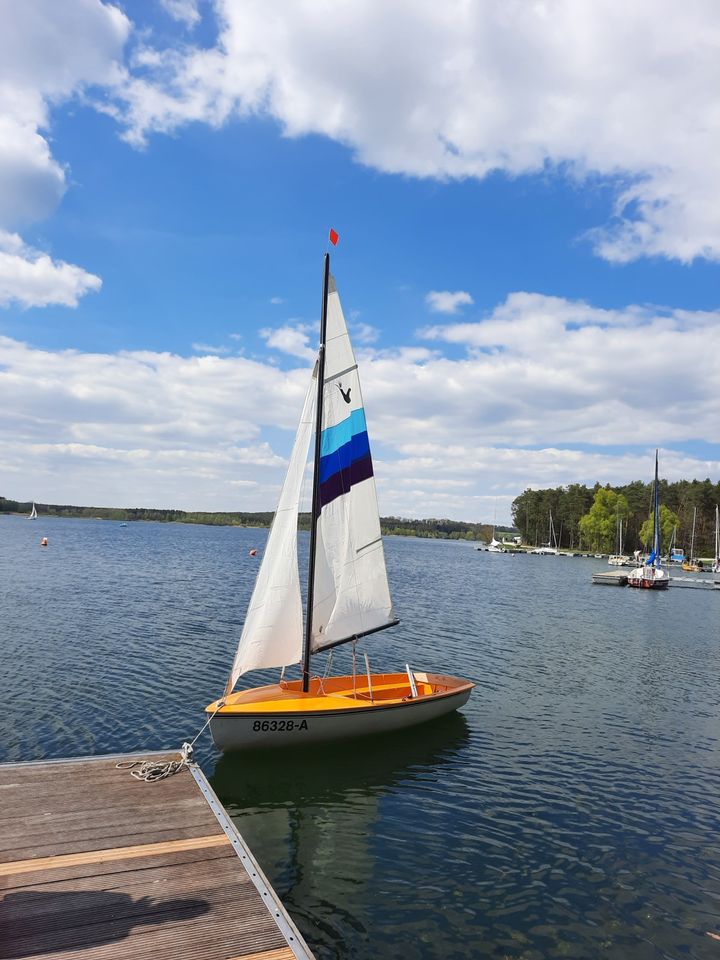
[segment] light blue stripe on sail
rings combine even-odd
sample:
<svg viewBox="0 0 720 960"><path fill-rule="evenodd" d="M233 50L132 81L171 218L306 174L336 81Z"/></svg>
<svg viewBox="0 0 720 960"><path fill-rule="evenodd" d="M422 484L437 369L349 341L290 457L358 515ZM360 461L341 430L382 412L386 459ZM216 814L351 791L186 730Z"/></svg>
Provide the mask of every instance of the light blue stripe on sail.
<svg viewBox="0 0 720 960"><path fill-rule="evenodd" d="M321 456L323 457L333 453L350 441L353 435L367 431L364 409L360 408L351 412L350 416L336 425L325 429L321 435Z"/></svg>

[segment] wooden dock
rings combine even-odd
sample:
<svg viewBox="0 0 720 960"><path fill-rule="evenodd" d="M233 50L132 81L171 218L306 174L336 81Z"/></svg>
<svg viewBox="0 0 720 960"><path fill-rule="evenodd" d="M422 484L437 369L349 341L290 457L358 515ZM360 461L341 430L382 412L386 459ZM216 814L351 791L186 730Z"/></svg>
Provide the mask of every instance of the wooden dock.
<svg viewBox="0 0 720 960"><path fill-rule="evenodd" d="M712 580L708 578L702 578L683 576L677 576L673 575L671 578L671 585L681 587L690 586L696 588L707 588L720 587L720 580Z"/></svg>
<svg viewBox="0 0 720 960"><path fill-rule="evenodd" d="M201 770L193 763L167 779L152 783L140 782L115 764L137 757L120 757L0 765L0 958L37 958L51 955L56 960L158 960L312 960L312 954L235 827L230 821ZM178 759L164 755L152 759Z"/></svg>
<svg viewBox="0 0 720 960"><path fill-rule="evenodd" d="M613 570L614 571L592 573L592 582L602 584L609 585L626 586L628 581L628 574Z"/></svg>

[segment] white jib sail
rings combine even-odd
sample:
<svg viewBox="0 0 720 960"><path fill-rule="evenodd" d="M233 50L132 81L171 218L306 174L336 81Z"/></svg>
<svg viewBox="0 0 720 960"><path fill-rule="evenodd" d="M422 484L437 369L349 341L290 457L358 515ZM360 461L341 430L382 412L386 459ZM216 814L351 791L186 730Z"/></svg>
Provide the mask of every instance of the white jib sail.
<svg viewBox="0 0 720 960"><path fill-rule="evenodd" d="M357 366L334 281L331 276L328 305L319 491L321 513L318 522L311 649L315 651L395 623L387 578L374 477Z"/></svg>
<svg viewBox="0 0 720 960"><path fill-rule="evenodd" d="M286 666L302 660L303 620L297 552L297 521L302 483L314 421L317 385L317 371L316 367L307 393L289 465L244 624L226 693L230 692L241 675L250 670Z"/></svg>

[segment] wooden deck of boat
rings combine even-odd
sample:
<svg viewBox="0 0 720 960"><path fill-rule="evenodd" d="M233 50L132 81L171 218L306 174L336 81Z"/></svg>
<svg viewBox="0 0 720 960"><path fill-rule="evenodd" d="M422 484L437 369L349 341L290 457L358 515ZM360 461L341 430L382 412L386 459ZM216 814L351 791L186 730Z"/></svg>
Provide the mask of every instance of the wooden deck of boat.
<svg viewBox="0 0 720 960"><path fill-rule="evenodd" d="M164 780L153 783L140 782L115 764L134 757L104 758L0 765L0 958L44 958L95 960L170 958L177 960L310 960L313 956L198 767L193 765Z"/></svg>

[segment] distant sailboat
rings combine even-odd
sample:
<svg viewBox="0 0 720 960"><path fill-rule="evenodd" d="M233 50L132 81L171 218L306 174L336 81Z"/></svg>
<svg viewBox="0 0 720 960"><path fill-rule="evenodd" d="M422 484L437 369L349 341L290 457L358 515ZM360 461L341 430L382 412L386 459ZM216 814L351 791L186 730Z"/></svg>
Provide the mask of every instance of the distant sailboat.
<svg viewBox="0 0 720 960"><path fill-rule="evenodd" d="M715 519L715 554L712 569L713 573L720 573L720 510L716 504Z"/></svg>
<svg viewBox="0 0 720 960"><path fill-rule="evenodd" d="M507 551L506 547L504 547L502 543L496 539L493 530L493 536L487 548L487 552L498 553L506 553Z"/></svg>
<svg viewBox="0 0 720 960"><path fill-rule="evenodd" d="M548 543L536 548L530 552L534 554L545 555L558 555L558 546L557 539L555 535L554 525L551 510L549 516L549 536Z"/></svg>
<svg viewBox="0 0 720 960"><path fill-rule="evenodd" d="M30 514L25 518L27 519L34 520L32 519L37 519L38 516L35 503L33 501L32 506L32 508Z"/></svg>
<svg viewBox="0 0 720 960"><path fill-rule="evenodd" d="M653 548L651 553L644 564L632 570L628 575L628 586L649 589L666 589L669 584L669 577L666 571L662 569L661 564L660 506L659 501L658 453L656 449L654 492L653 529Z"/></svg>
<svg viewBox="0 0 720 960"><path fill-rule="evenodd" d="M495 504L495 511L492 538L487 548L487 552L498 553L506 553L507 551L501 542L497 540L495 535L496 529L496 517L497 509Z"/></svg>
<svg viewBox="0 0 720 960"><path fill-rule="evenodd" d="M365 654L365 672L355 670L355 641L398 623L389 592L367 427L356 362L339 299L326 254L319 355L313 371L280 500L267 542L224 697L206 707L213 739L221 750L312 743L398 729L433 719L456 709L468 700L474 683L451 676L407 670L388 674L372 674ZM304 627L297 555L297 524L301 489L313 425L315 444L306 621ZM353 643L353 674L348 676L311 675L311 655L347 643ZM241 675L252 670L287 666L301 662L303 678L232 692Z"/></svg>
<svg viewBox="0 0 720 960"><path fill-rule="evenodd" d="M683 549L676 546L677 523L673 528L668 550L668 563L682 563L685 558Z"/></svg>
<svg viewBox="0 0 720 960"><path fill-rule="evenodd" d="M623 566L629 564L630 558L623 554L623 538L622 517L619 516L619 512L618 510L617 519L617 553L608 557L608 563L611 565Z"/></svg>
<svg viewBox="0 0 720 960"><path fill-rule="evenodd" d="M682 570L688 572L699 572L703 569L702 564L699 563L695 556L695 537L697 510L697 507L694 507L693 514L693 519L691 537L691 543L690 554L687 560L682 563Z"/></svg>

